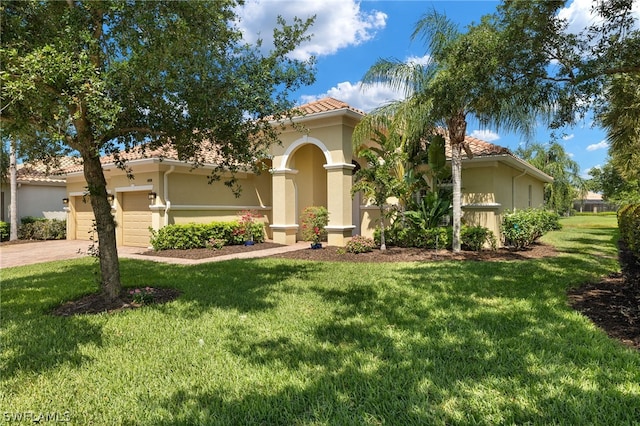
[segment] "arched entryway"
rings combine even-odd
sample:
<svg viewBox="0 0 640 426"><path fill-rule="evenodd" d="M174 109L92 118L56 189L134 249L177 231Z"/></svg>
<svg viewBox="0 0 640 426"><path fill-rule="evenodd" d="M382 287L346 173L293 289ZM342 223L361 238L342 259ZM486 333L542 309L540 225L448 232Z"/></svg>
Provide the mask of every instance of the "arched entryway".
<svg viewBox="0 0 640 426"><path fill-rule="evenodd" d="M290 144L280 158L274 159L273 180L273 208L274 222L272 226L274 242L291 244L299 239L299 215L307 206L325 206L329 211L328 241L329 245L343 246L351 235L353 228L352 221L351 176L354 165L342 162L335 162L332 158L332 154L323 141L306 136Z"/></svg>

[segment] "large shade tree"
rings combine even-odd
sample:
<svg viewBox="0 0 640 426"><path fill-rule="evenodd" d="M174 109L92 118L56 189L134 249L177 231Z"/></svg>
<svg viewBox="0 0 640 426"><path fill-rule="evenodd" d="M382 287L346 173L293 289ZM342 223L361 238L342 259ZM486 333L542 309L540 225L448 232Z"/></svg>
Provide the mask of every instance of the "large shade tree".
<svg viewBox="0 0 640 426"><path fill-rule="evenodd" d="M501 54L505 75L519 74L521 81L531 86L544 87L549 98L554 100L553 116L550 124L552 128L575 123L594 111L597 122L607 130L612 161L623 175L636 179L640 169L639 150L640 74L640 31L637 19L637 12L633 14L633 5L639 0L601 0L592 2L592 16L588 27L581 29L572 28L569 21L560 12L567 4L569 0L504 0L491 20L504 36L504 47Z"/></svg>
<svg viewBox="0 0 640 426"><path fill-rule="evenodd" d="M396 106L393 112L405 114L395 119L411 125L404 125L408 140L415 141L423 137L427 129L444 128L452 154L451 162L453 186L453 251L459 251L461 244L460 236L462 211L461 206L461 168L463 151L472 156L465 142L467 120L473 116L484 125L530 134L537 114L548 109L548 100L542 86L529 86L521 84L517 75L507 75L502 72L502 51L503 35L489 18L485 18L480 24L469 27L466 33L461 32L454 23L445 16L434 11L423 16L416 24L412 39L422 39L425 43L429 60L428 64L408 63L395 59L379 59L369 70L363 78L364 85L387 84L405 91L405 100L399 103L407 105L420 105L420 108L401 108ZM373 113L389 113L387 109Z"/></svg>
<svg viewBox="0 0 640 426"><path fill-rule="evenodd" d="M107 299L117 299L121 287L115 235L115 226L107 196L105 177L100 162L101 155L128 149L140 144L152 147L167 143L177 150L180 159L199 165L206 150L219 154L218 172L224 169L234 171L243 164L249 164L265 152L269 144L277 140L277 129L269 125L270 120L281 118L292 106L288 99L291 92L314 79L313 59L306 61L293 60L289 55L306 37L312 20L297 20L289 25L281 19L274 30L274 46L246 45L237 26L236 8L242 1L228 0L182 2L170 1L88 1L68 0L64 2L25 1L4 2L0 5L2 36L0 60L2 132L20 140L21 151L25 158L50 160L61 154L76 154L82 158L87 189L97 226L102 292Z"/></svg>

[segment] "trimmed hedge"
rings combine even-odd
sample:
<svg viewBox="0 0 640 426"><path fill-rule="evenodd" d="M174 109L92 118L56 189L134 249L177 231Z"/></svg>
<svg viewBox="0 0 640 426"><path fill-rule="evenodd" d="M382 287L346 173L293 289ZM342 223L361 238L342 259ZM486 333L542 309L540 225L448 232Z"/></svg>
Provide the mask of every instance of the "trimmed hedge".
<svg viewBox="0 0 640 426"><path fill-rule="evenodd" d="M633 204L624 206L618 210L618 225L620 234L619 253L619 257L622 273L626 281L635 287L640 290L640 204Z"/></svg>
<svg viewBox="0 0 640 426"><path fill-rule="evenodd" d="M541 209L525 209L512 212L507 211L503 217L502 224L502 233L505 246L513 248L517 250L522 250L530 245L543 235L550 231L562 229L558 218L560 218L557 213Z"/></svg>
<svg viewBox="0 0 640 426"><path fill-rule="evenodd" d="M214 222L206 224L201 224L193 223L168 225L158 230L150 229L151 233L151 237L150 242L154 250L182 249L205 248L209 246L211 241L225 241L227 245L242 245L245 241L245 226L236 220L231 222ZM253 241L259 243L264 242L264 230L262 221L250 225Z"/></svg>
<svg viewBox="0 0 640 426"><path fill-rule="evenodd" d="M450 249L452 246L452 227L422 228L418 228L412 227L408 221L404 227L397 222L390 227L385 228L385 240L387 245L401 247L410 247L434 249L434 248L443 249ZM380 244L380 229L378 226L374 232L374 240L379 247Z"/></svg>
<svg viewBox="0 0 640 426"><path fill-rule="evenodd" d="M21 219L21 224L18 229L18 238L24 240L59 240L66 239L66 220L25 217Z"/></svg>

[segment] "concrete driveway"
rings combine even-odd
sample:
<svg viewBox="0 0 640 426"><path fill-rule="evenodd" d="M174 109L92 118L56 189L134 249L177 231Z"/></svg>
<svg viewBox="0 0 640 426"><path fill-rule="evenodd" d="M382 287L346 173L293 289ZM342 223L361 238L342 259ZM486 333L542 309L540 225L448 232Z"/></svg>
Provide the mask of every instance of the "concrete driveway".
<svg viewBox="0 0 640 426"><path fill-rule="evenodd" d="M89 241L69 240L49 240L51 241L23 242L15 244L4 244L0 245L0 268L10 267L33 264L45 262L70 259L88 256L88 250L91 243ZM146 249L137 247L119 247L118 252L121 257L146 251Z"/></svg>
<svg viewBox="0 0 640 426"><path fill-rule="evenodd" d="M88 250L91 243L87 241L71 240L54 240L50 241L26 242L15 244L0 244L0 269L5 268L54 261L70 259L88 256ZM276 254L308 248L309 244L305 242L299 242L293 245L242 253L238 253L202 259L187 259L143 255L139 254L149 250L145 248L124 246L118 247L118 257L126 258L182 265L191 265L235 259L243 259L265 257Z"/></svg>

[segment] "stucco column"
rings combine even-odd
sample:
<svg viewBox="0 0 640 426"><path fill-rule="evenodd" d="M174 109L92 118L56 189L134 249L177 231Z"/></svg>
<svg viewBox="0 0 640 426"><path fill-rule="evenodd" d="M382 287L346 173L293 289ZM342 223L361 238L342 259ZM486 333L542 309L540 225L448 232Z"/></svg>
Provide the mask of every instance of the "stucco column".
<svg viewBox="0 0 640 426"><path fill-rule="evenodd" d="M352 236L352 232L355 227L352 223L352 199L351 195L352 181L352 172L354 164L339 164L325 165L324 167L327 171L327 208L329 212L329 224L326 228L328 235L328 245L344 247Z"/></svg>
<svg viewBox="0 0 640 426"><path fill-rule="evenodd" d="M273 234L273 242L280 244L295 244L298 227L296 220L296 210L297 206L295 180L295 176L298 172L292 169L281 169L272 171L272 184L273 222L270 226Z"/></svg>

